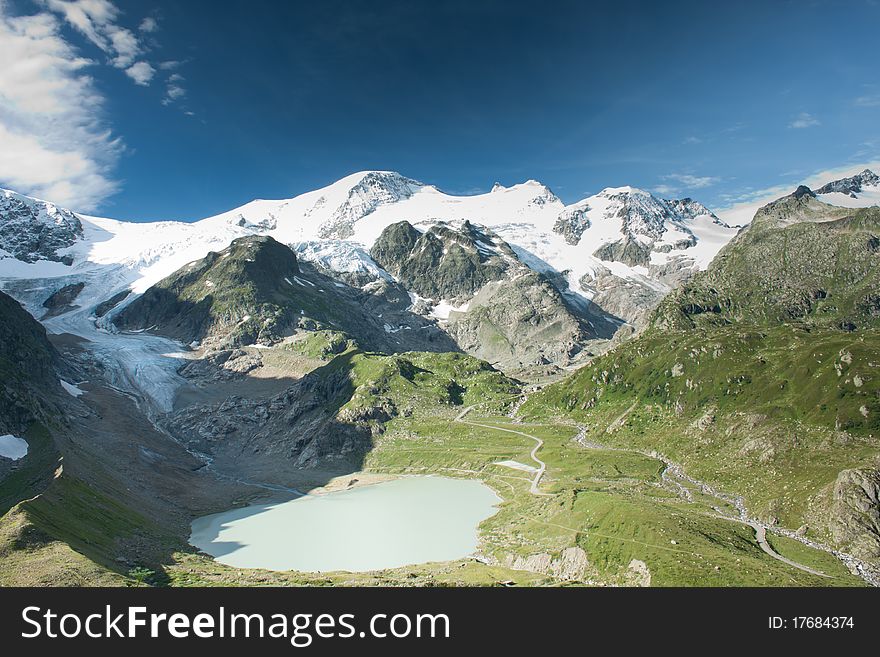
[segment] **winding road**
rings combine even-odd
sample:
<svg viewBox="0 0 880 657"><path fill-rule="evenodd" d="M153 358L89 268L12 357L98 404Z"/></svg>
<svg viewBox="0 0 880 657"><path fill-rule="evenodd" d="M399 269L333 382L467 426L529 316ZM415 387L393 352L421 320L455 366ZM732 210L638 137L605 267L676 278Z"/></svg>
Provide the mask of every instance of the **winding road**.
<svg viewBox="0 0 880 657"><path fill-rule="evenodd" d="M467 421L463 418L475 407L469 406L464 409L456 416L455 421L474 426L494 430L520 435L534 440L536 444L530 453L530 458L539 466L530 486L530 491L533 495L544 496L550 496L550 494L539 491L538 485L546 470L546 465L542 460L537 457L537 453L544 444L543 440L533 435L523 432L491 425Z"/></svg>
<svg viewBox="0 0 880 657"><path fill-rule="evenodd" d="M767 527L749 516L741 498L719 492L704 482L695 479L685 474L681 467L659 454L612 447L586 441L586 427L580 427L581 431L575 439L583 446L594 449L637 453L659 459L666 465L661 477L666 481L675 485L680 495L688 501L694 501L691 493L678 479L683 480L696 486L704 493L736 508L738 516L724 512L721 507L715 507L719 519L742 523L754 529L756 541L763 551L771 557L790 566L816 576L829 577L827 574L794 561L778 553L767 541ZM536 455L545 443L541 438L524 432L488 424L468 421L464 418L473 410L474 406L467 406L455 417L455 421L473 426L520 435L536 442L530 453L531 459L539 466L530 486L531 494L539 496L550 496L550 494L542 492L538 487L546 469L546 464ZM629 411L622 416L625 418Z"/></svg>

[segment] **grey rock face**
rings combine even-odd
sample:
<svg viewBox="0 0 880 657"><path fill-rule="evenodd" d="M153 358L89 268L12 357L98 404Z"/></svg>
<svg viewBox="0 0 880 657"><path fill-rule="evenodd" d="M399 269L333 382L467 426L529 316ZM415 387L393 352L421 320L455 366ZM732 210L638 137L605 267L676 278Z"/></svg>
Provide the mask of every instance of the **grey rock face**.
<svg viewBox="0 0 880 657"><path fill-rule="evenodd" d="M397 202L409 197L424 184L392 172L370 172L365 175L358 184L349 191L347 199L337 208L331 217L322 224L318 235L322 238L348 239L353 233L353 225L382 205ZM316 206L320 207L327 201L323 197L316 202Z"/></svg>
<svg viewBox="0 0 880 657"><path fill-rule="evenodd" d="M132 292L129 290L123 290L97 305L94 311L96 317L103 317L108 312L114 308L126 298Z"/></svg>
<svg viewBox="0 0 880 657"><path fill-rule="evenodd" d="M368 291L337 284L307 263L299 263L291 249L266 236L251 236L237 239L221 253L211 253L203 259L187 265L149 289L113 318L119 328L137 330L150 329L188 344L197 341L207 348L221 350L256 344L273 344L300 332L335 330L345 332L366 348L391 353L408 350L457 351L454 343L431 322L406 310L409 305L408 295L396 285L383 281L376 281Z"/></svg>
<svg viewBox="0 0 880 657"><path fill-rule="evenodd" d="M857 194L863 191L864 187L880 185L880 176L868 169L866 169L859 174L830 182L816 190L816 194L823 194L835 192L846 194L853 198L857 198Z"/></svg>
<svg viewBox="0 0 880 657"><path fill-rule="evenodd" d="M346 369L340 368L330 373L315 371L282 392L267 399L249 399L235 395L220 403L188 407L166 417L167 429L189 447L245 472L250 468L264 468L278 476L291 468L314 467L357 458L369 449L373 431L379 429L367 418L337 417L338 402L350 399L354 391ZM228 360L239 360L233 352ZM379 421L390 419L384 416Z"/></svg>
<svg viewBox="0 0 880 657"><path fill-rule="evenodd" d="M56 251L73 245L83 234L82 224L74 213L46 202L33 200L2 189L0 193L0 248L19 260L30 263L47 260L72 264L72 259L68 256L60 256Z"/></svg>
<svg viewBox="0 0 880 657"><path fill-rule="evenodd" d="M588 204L583 204L575 207L568 208L559 215L553 228L554 232L561 234L569 245L577 245L579 242L584 231L590 227L591 223L588 216L590 208Z"/></svg>
<svg viewBox="0 0 880 657"><path fill-rule="evenodd" d="M872 560L880 557L880 470L874 468L846 469L839 474L834 486L831 514L831 529L834 541L846 551L861 559Z"/></svg>
<svg viewBox="0 0 880 657"><path fill-rule="evenodd" d="M621 262L630 266L646 266L650 264L650 259L651 247L628 236L615 242L603 245L592 254L600 260Z"/></svg>
<svg viewBox="0 0 880 657"><path fill-rule="evenodd" d="M471 301L468 311L452 315L446 329L464 351L503 368L516 368L553 363L565 365L575 361L583 352L585 343L596 337L588 323L568 306L557 289L539 274L530 271L509 279L487 283Z"/></svg>
<svg viewBox="0 0 880 657"><path fill-rule="evenodd" d="M405 221L388 227L373 247L371 256L416 295L435 301L444 300L469 304L466 311L451 313L445 326L448 333L464 351L504 368L518 368L541 364L569 364L581 354L585 342L596 337L584 316L568 304L558 289L543 275L532 270L520 261L507 243L493 232L465 221L460 227L440 223L422 233ZM413 306L414 312L419 310L418 300ZM423 312L427 312L430 304L425 302Z"/></svg>
<svg viewBox="0 0 880 657"><path fill-rule="evenodd" d="M84 282L75 283L67 285L58 290L46 299L42 304L44 308L47 308L47 312L44 318L59 315L69 310L73 307L73 303L85 286Z"/></svg>
<svg viewBox="0 0 880 657"><path fill-rule="evenodd" d="M668 291L668 287L656 283L650 284L646 281L616 277L608 268L601 268L592 276L586 275L578 282L581 288L592 295L593 303L601 308L607 313L619 318L636 327L642 326L647 320L649 314L659 303Z"/></svg>
<svg viewBox="0 0 880 657"><path fill-rule="evenodd" d="M422 233L407 222L394 224L385 229L371 250L371 254L378 264L394 276L406 287L420 296L437 300L467 300L487 283L502 279L512 267L521 266L507 243L488 229L475 226L466 221L458 228L440 222Z"/></svg>
<svg viewBox="0 0 880 657"><path fill-rule="evenodd" d="M43 399L48 392L60 389L55 370L59 362L59 356L48 340L45 329L12 297L0 291L0 374L0 435L8 434L21 435L31 422L43 414L45 407Z"/></svg>

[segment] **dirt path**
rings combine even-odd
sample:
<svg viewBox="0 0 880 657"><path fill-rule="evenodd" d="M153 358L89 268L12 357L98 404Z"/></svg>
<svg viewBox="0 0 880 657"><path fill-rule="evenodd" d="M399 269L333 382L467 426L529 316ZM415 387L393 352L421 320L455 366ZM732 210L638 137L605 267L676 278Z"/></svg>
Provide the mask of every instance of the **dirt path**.
<svg viewBox="0 0 880 657"><path fill-rule="evenodd" d="M543 440L533 435L519 431L496 426L468 421L463 418L473 409L473 405L464 409L456 416L455 421L474 426L520 435L534 440L536 444L530 453L530 457L538 466L537 472L531 482L530 491L533 495L542 496L549 496L550 494L541 492L538 487L546 469L546 465L542 460L537 457L537 453L544 444Z"/></svg>

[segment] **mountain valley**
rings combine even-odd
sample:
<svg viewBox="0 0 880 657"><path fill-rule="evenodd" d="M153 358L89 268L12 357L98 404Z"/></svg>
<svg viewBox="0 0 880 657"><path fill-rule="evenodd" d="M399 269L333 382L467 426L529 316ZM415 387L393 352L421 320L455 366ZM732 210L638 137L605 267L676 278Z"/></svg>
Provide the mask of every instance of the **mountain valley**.
<svg viewBox="0 0 880 657"><path fill-rule="evenodd" d="M880 181L870 171L811 190L804 187L760 209L750 224L731 228L695 199L663 199L632 187L609 188L569 206L535 180L473 196L454 196L393 172L369 171L285 201L260 200L199 222L125 222L83 215L9 191L0 191L0 433L27 441L28 454L15 460L0 452L0 584L21 584L686 585L880 585L880 280ZM480 524L480 550L466 559L366 573L305 573L231 568L188 545L193 519L256 501L340 490L398 476L427 475L480 479L501 498L497 513Z"/></svg>

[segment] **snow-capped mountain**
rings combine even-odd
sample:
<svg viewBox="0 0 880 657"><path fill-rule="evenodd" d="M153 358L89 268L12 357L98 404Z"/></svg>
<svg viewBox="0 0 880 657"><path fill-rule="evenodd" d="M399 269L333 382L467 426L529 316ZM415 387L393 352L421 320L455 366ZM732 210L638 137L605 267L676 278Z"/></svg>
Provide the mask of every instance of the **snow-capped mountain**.
<svg viewBox="0 0 880 657"><path fill-rule="evenodd" d="M868 168L861 173L830 182L815 190L819 198L825 202L846 207L865 207L880 204L880 177Z"/></svg>
<svg viewBox="0 0 880 657"><path fill-rule="evenodd" d="M134 293L124 303L188 263L228 246L234 238L262 233L292 247L299 257L355 286L390 277L369 255L369 251L386 226L405 220L422 232L441 223L460 225L463 221L486 227L510 245L519 261L548 278L574 305L613 304L615 318L637 323L683 274L706 267L714 255L737 232L720 221L706 207L690 199L665 200L631 187L608 188L568 207L544 184L531 180L507 188L497 183L489 193L459 197L391 171L369 171L353 174L323 188L290 199L257 201L200 221L136 223L72 213L45 202L4 191L0 243L0 283L4 288L19 287L18 296L37 310L47 294L71 283L87 282L78 302L84 308L95 306L129 290ZM40 285L18 286L20 280L42 281Z"/></svg>
<svg viewBox="0 0 880 657"><path fill-rule="evenodd" d="M76 215L51 203L43 202L6 190L0 190L0 257L10 256L27 263L33 263L39 260L48 260L72 264L72 259L58 255L58 250L71 246L83 235L83 227Z"/></svg>
<svg viewBox="0 0 880 657"><path fill-rule="evenodd" d="M735 234L705 207L689 199L668 201L631 187L611 188L567 207L545 186L533 180L510 187L496 185L490 193L459 197L393 172L371 171L350 175L324 188L286 200L257 200L230 211L194 223L176 222L133 223L70 213L47 203L10 193L5 194L37 214L3 213L3 225L16 227L4 232L0 247L19 262L2 261L0 276L61 276L96 265L119 265L126 269L135 292L140 292L184 264L226 246L232 239L249 234L268 234L294 247L301 256L333 271L380 274L366 253L385 227L404 219L424 228L439 221L458 222L465 220L489 227L511 244L523 261L542 272L560 274L568 281L569 291L589 299L592 291L581 286L581 279L607 267L618 277L652 280L651 267L667 266L673 261L683 267L705 267L720 247ZM53 255L44 248L24 254L18 243L24 233L45 244L46 223L36 216L53 218ZM637 263L614 260L615 249L600 248L624 240L633 240L644 254ZM62 259L72 267L59 267ZM41 262L40 257L60 263Z"/></svg>

